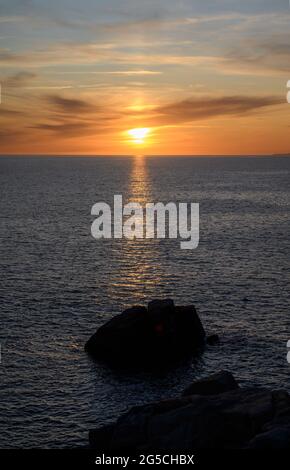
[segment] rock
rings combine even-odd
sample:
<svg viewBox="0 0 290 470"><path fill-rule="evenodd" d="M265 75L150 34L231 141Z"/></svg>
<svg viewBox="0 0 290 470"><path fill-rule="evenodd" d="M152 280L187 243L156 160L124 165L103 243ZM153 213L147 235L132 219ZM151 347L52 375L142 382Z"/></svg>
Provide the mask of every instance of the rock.
<svg viewBox="0 0 290 470"><path fill-rule="evenodd" d="M121 453L174 452L192 451L199 449L284 448L290 448L290 396L285 392L274 392L257 388L236 388L236 389L214 395L192 395L133 408L108 429L107 427L90 432L90 442L92 448L102 448L104 452ZM204 382L213 380L209 378Z"/></svg>
<svg viewBox="0 0 290 470"><path fill-rule="evenodd" d="M148 304L148 309L141 306L136 306L126 310L98 329L85 345L85 350L94 357L108 362L112 364L125 366L150 364L152 366L171 363L198 353L205 341L205 332L194 306L175 306L173 301L169 299L155 300Z"/></svg>
<svg viewBox="0 0 290 470"><path fill-rule="evenodd" d="M174 304L173 300L169 299L165 299L159 300L161 299L156 299L154 300L149 302L148 305L148 313L154 316L158 315L162 316L162 314L174 314Z"/></svg>
<svg viewBox="0 0 290 470"><path fill-rule="evenodd" d="M206 339L207 344L211 345L215 345L215 344L219 343L220 339L219 341L219 336L217 334L213 334L213 335L208 336Z"/></svg>
<svg viewBox="0 0 290 470"><path fill-rule="evenodd" d="M176 320L176 331L180 344L180 348L183 344L186 348L186 345L192 345L192 343L197 344L204 343L205 339L205 332L199 317L196 311L194 306L177 306L175 310L176 314L175 318Z"/></svg>
<svg viewBox="0 0 290 470"><path fill-rule="evenodd" d="M193 383L183 392L183 396L198 395L214 395L222 393L239 388L239 386L232 374L226 371L222 371L207 377L209 378L202 379Z"/></svg>
<svg viewBox="0 0 290 470"><path fill-rule="evenodd" d="M290 448L290 428L289 397L288 392L281 390L272 393L273 406L275 410L275 413L272 420L263 428L263 432L255 436L249 443L248 448L261 449L281 449Z"/></svg>
<svg viewBox="0 0 290 470"><path fill-rule="evenodd" d="M249 443L248 448L253 449L290 449L290 424L282 426L276 426L272 429L264 433L258 435L253 438Z"/></svg>
<svg viewBox="0 0 290 470"><path fill-rule="evenodd" d="M98 447L104 451L108 450L107 449L106 446L108 442L112 439L114 430L114 425L106 425L99 429L92 430L89 434L89 438L90 446L94 446L94 443L98 443Z"/></svg>
<svg viewBox="0 0 290 470"><path fill-rule="evenodd" d="M141 350L145 350L148 346L147 337L147 311L145 307L139 306L135 306L126 310L121 314L113 318L104 325L100 327L97 331L88 341L85 346L85 350L93 356L101 359L110 361L119 360L119 358L128 356L128 360Z"/></svg>

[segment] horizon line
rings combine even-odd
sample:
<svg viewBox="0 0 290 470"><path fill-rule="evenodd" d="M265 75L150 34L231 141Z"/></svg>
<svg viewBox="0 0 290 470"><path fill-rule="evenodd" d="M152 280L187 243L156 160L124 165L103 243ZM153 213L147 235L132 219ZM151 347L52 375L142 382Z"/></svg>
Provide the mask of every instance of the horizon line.
<svg viewBox="0 0 290 470"><path fill-rule="evenodd" d="M211 157L209 158L228 157L237 158L258 157L290 157L290 152L286 153L273 153L265 154L267 153L251 154L58 154L54 153L50 154L44 154L14 153L0 154L0 158L17 157L28 157L41 158L45 157L60 158L62 157L67 158L104 158L109 157L120 158L124 157L128 158L145 157L167 157L178 158L183 157L196 158Z"/></svg>

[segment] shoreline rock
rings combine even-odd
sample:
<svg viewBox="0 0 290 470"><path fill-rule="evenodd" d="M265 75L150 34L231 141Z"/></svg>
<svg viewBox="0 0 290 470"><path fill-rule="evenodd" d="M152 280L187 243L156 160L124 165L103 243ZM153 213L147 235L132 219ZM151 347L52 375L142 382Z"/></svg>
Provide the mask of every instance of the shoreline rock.
<svg viewBox="0 0 290 470"><path fill-rule="evenodd" d="M290 448L290 395L284 391L271 391L256 387L248 388L240 388L232 375L227 372L221 372L215 375L194 383L185 391L183 396L173 399L134 407L127 413L119 418L114 424L90 431L89 438L91 447L101 449L105 452L133 453L144 452L173 452L190 451L200 449L273 449ZM191 389L193 393L189 394Z"/></svg>
<svg viewBox="0 0 290 470"><path fill-rule="evenodd" d="M182 396L201 395L205 396L208 395L215 395L229 391L234 390L239 388L239 386L232 374L226 371L221 371L206 378L196 381L184 390Z"/></svg>

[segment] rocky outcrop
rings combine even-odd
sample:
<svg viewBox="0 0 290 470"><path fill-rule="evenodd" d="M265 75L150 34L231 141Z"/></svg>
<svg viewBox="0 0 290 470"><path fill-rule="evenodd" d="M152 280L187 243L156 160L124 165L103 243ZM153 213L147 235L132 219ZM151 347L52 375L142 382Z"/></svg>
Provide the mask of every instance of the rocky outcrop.
<svg viewBox="0 0 290 470"><path fill-rule="evenodd" d="M149 303L147 308L140 306L135 306L126 310L99 328L86 344L85 349L89 354L96 358L107 362L113 365L126 366L135 365L139 367L145 365L158 366L162 364L168 364L199 352L205 341L205 332L194 306L175 306L173 300L167 299L165 300L155 300Z"/></svg>
<svg viewBox="0 0 290 470"><path fill-rule="evenodd" d="M213 377L192 385L193 394L174 399L136 407L117 420L115 424L98 429L90 432L90 443L92 447L108 452L132 453L139 452L175 452L215 448L221 449L258 448L266 449L271 448L290 448L290 398L287 392L281 391L273 392L258 388L238 388L234 378L227 373L221 373L216 378L216 385ZM199 394L195 393L199 388ZM214 389L218 392L213 394Z"/></svg>
<svg viewBox="0 0 290 470"><path fill-rule="evenodd" d="M188 387L183 393L183 396L198 395L214 395L232 390L239 388L239 386L232 374L226 371L221 371L206 378L195 382Z"/></svg>

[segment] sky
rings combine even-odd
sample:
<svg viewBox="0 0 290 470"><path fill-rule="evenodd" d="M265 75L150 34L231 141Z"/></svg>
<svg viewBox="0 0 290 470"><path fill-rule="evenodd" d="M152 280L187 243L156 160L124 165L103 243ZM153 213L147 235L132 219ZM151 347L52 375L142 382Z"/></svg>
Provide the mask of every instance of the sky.
<svg viewBox="0 0 290 470"><path fill-rule="evenodd" d="M0 154L111 155L241 155L290 153L290 106L286 101L287 83L290 78L290 10L288 0L81 0L0 0L0 73L1 93L0 116Z"/></svg>

